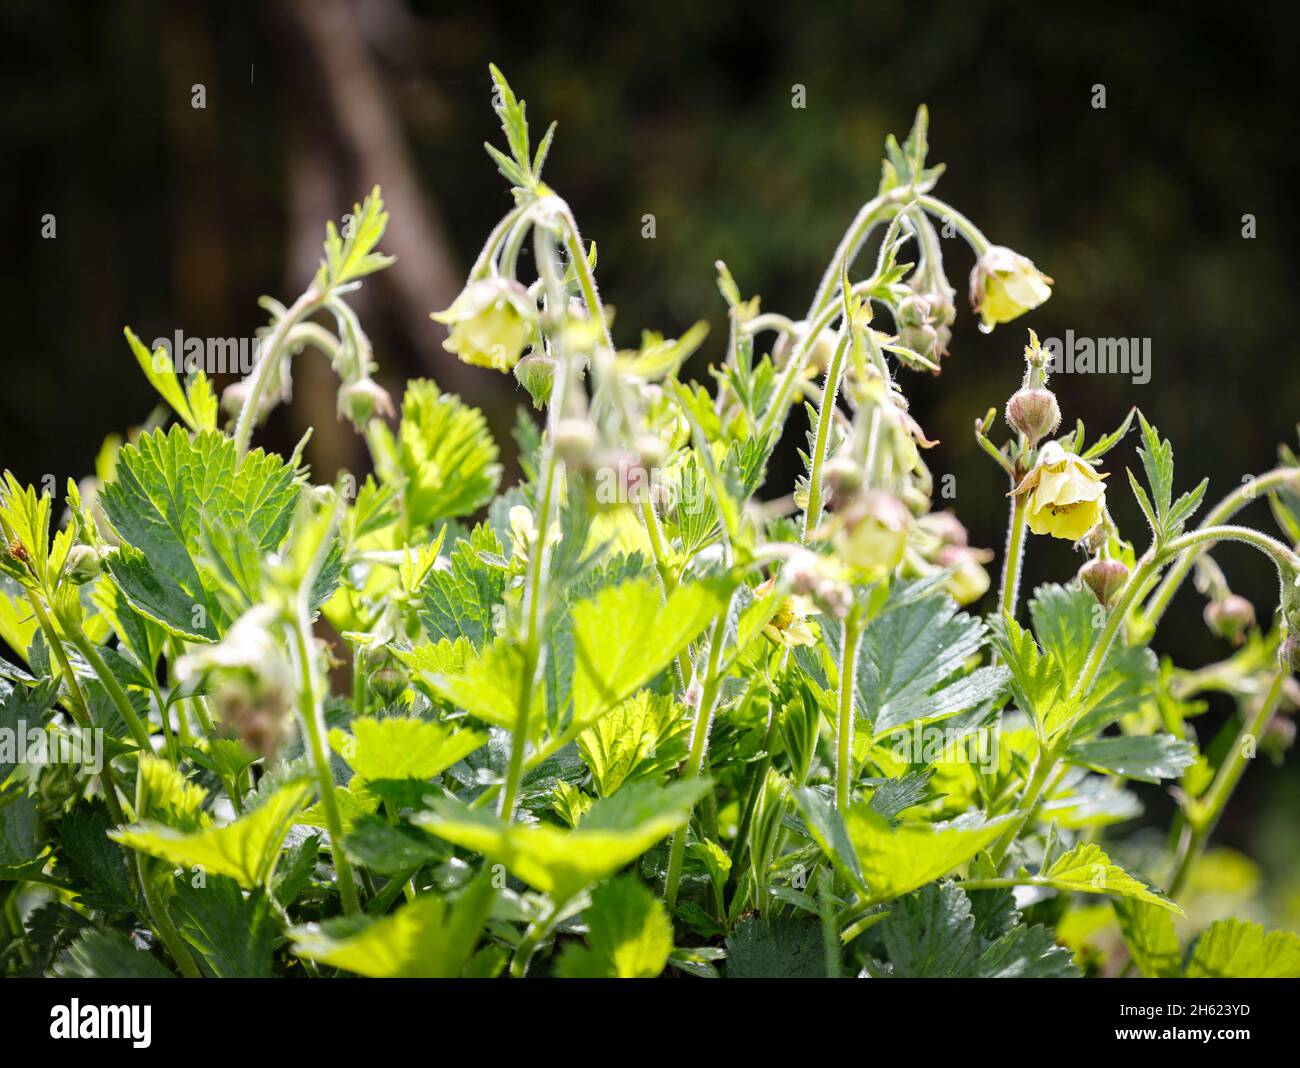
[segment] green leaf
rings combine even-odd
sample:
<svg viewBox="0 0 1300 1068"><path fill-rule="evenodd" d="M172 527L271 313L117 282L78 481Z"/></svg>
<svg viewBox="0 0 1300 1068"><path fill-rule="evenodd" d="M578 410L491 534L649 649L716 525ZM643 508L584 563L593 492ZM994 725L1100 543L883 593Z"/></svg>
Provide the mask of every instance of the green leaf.
<svg viewBox="0 0 1300 1068"><path fill-rule="evenodd" d="M341 920L295 928L290 933L294 940L293 952L299 956L371 978L453 978L460 975L476 945L495 893L489 876L479 876L454 902L433 893L425 893L385 918L367 922Z"/></svg>
<svg viewBox="0 0 1300 1068"><path fill-rule="evenodd" d="M728 978L824 978L826 974L826 952L820 921L806 917L780 916L769 918L753 915L742 920L726 939L727 959L726 974Z"/></svg>
<svg viewBox="0 0 1300 1068"><path fill-rule="evenodd" d="M264 892L256 889L246 896L234 879L208 876L203 886L194 886L188 877L177 881L174 902L179 931L199 952L208 972L216 978L268 978L274 975L272 964L273 952L279 938L279 929Z"/></svg>
<svg viewBox="0 0 1300 1068"><path fill-rule="evenodd" d="M726 593L717 583L694 582L676 588L665 603L655 583L647 578L636 578L606 589L572 608L576 662L574 684L574 723L591 724L668 666L682 649L723 609Z"/></svg>
<svg viewBox="0 0 1300 1068"><path fill-rule="evenodd" d="M1260 925L1235 919L1225 919L1214 923L1196 939L1185 972L1187 978L1300 978L1300 936L1286 931L1267 932Z"/></svg>
<svg viewBox="0 0 1300 1068"><path fill-rule="evenodd" d="M145 979L174 978L173 974L154 956L137 948L126 936L115 930L92 930L87 931L61 956L52 969L54 976L66 978Z"/></svg>
<svg viewBox="0 0 1300 1068"><path fill-rule="evenodd" d="M191 430L203 429L193 411L176 375L174 361L165 348L160 346L152 355L144 344L129 327L124 327L124 334L140 367L150 382L162 397Z"/></svg>
<svg viewBox="0 0 1300 1068"><path fill-rule="evenodd" d="M265 885L275 865L281 844L310 790L306 783L292 783L275 791L259 807L227 825L186 834L160 823L137 824L114 831L110 837L128 847L186 868L201 868L209 876L227 875L249 890Z"/></svg>
<svg viewBox="0 0 1300 1068"><path fill-rule="evenodd" d="M386 875L403 874L442 856L443 852L427 833L404 824L391 825L385 818L374 815L364 815L354 821L352 828L342 844L349 858L379 874Z"/></svg>
<svg viewBox="0 0 1300 1068"><path fill-rule="evenodd" d="M859 652L855 701L859 713L870 721L878 738L914 722L930 723L965 711L999 694L1009 675L1004 668L980 668L962 675L963 664L986 644L986 629L978 619L957 611L957 605L946 597L931 597L890 607L867 627Z"/></svg>
<svg viewBox="0 0 1300 1068"><path fill-rule="evenodd" d="M692 806L708 788L707 780L679 780L663 788L648 782L631 784L612 797L597 802L575 830L567 831L551 825L505 824L491 814L449 799L434 801L432 810L415 814L414 822L434 835L484 856L490 863L500 863L513 875L561 903L621 868L688 821Z"/></svg>
<svg viewBox="0 0 1300 1068"><path fill-rule="evenodd" d="M1052 715L1062 697L1064 686L1064 675L1061 664L1054 655L1042 652L1031 634L1010 617L1000 615L992 620L992 643L998 654L1010 670L1009 684L1016 706L1032 718L1041 730Z"/></svg>
<svg viewBox="0 0 1300 1068"><path fill-rule="evenodd" d="M453 645L445 640L436 646L423 646L401 657L421 674L423 681L440 697L486 722L513 732L517 724L517 713L524 673L524 656L518 646L504 639L498 639L477 653L469 652L468 643ZM543 709L545 697L541 687L533 686L526 734L530 737L544 725Z"/></svg>
<svg viewBox="0 0 1300 1068"><path fill-rule="evenodd" d="M1054 861L1048 869L1032 881L1033 885L1049 886L1058 890L1108 895L1139 900L1181 915L1182 911L1178 905L1112 862L1099 846L1089 843L1074 847Z"/></svg>
<svg viewBox="0 0 1300 1068"><path fill-rule="evenodd" d="M503 571L484 562L482 554L502 555L502 547L491 527L486 523L476 526L469 536L458 540L450 552L450 565L446 570L432 570L421 585L420 619L431 641L464 637L477 649L492 635L493 611L501 602L507 576Z"/></svg>
<svg viewBox="0 0 1300 1068"><path fill-rule="evenodd" d="M1103 774L1112 774L1152 783L1179 777L1185 769L1195 763L1197 749L1192 744L1168 734L1150 736L1130 736L1108 737L1077 743L1070 748L1066 755L1069 761Z"/></svg>
<svg viewBox="0 0 1300 1068"><path fill-rule="evenodd" d="M332 220L326 224L325 256L321 263L316 276L316 287L323 291L338 287L387 267L394 262L394 258L374 251L385 230L388 219L379 187L375 186L360 206L354 204L351 220L346 228L348 236L342 238Z"/></svg>
<svg viewBox="0 0 1300 1068"><path fill-rule="evenodd" d="M1135 899L1116 899L1113 905L1124 938L1134 962L1144 978L1177 978L1181 973L1181 953L1173 917L1168 909Z"/></svg>
<svg viewBox="0 0 1300 1068"><path fill-rule="evenodd" d="M238 458L234 442L220 433L206 432L192 437L176 426L169 433L151 432L119 451L114 480L103 488L99 501L124 546L108 559L108 570L132 606L178 636L214 642L233 621L217 595L218 581L198 557L195 546L201 545L204 525L243 531L263 554L275 550L287 532L299 493L294 470L277 457L256 450Z"/></svg>
<svg viewBox="0 0 1300 1068"><path fill-rule="evenodd" d="M877 929L887 951L890 976L914 978L1057 978L1077 975L1069 950L1056 945L1052 932L1044 927L1018 925L1018 915L1012 907L1013 927L1003 932L1000 924L989 928L987 915L976 916L969 896L958 883L946 882L928 885L900 899ZM991 893L977 890L976 896Z"/></svg>
<svg viewBox="0 0 1300 1068"><path fill-rule="evenodd" d="M1138 415L1144 444L1138 450L1151 492L1151 496L1157 519L1163 524L1170 509L1173 479L1173 465L1172 444L1167 440L1162 440L1157 431L1139 410Z"/></svg>
<svg viewBox="0 0 1300 1068"><path fill-rule="evenodd" d="M843 817L846 832L857 860L858 875L845 863L842 841L828 856L847 877L865 882L864 902L871 903L884 902L908 893L957 869L990 844L1005 830L1009 817L986 820L971 814L945 823L904 822L893 828L888 819L862 804L854 804Z"/></svg>
<svg viewBox="0 0 1300 1068"><path fill-rule="evenodd" d="M330 742L334 749L343 756L358 778L364 781L403 779L430 780L487 742L486 734L467 730L459 730L413 716L393 716L380 719L367 716L353 719L350 724L351 734L335 729L330 731Z"/></svg>
<svg viewBox="0 0 1300 1068"><path fill-rule="evenodd" d="M654 978L662 972L673 949L673 928L662 902L631 875L617 878L603 885L593 893L591 906L582 914L588 927L587 946L567 944L556 962L555 973L560 978Z"/></svg>
<svg viewBox="0 0 1300 1068"><path fill-rule="evenodd" d="M74 806L59 824L59 850L60 866L66 869L66 877L74 889L81 904L87 908L112 915L133 912L137 906L135 886L127 855L121 847L109 838L113 823L103 802L97 800Z"/></svg>
<svg viewBox="0 0 1300 1068"><path fill-rule="evenodd" d="M686 740L690 725L685 708L669 696L640 691L579 735L577 743L601 796L613 794L626 782L664 771L679 764L685 756Z"/></svg>
<svg viewBox="0 0 1300 1068"><path fill-rule="evenodd" d="M45 865L47 849L37 835L37 811L34 799L24 793L11 792L10 796L0 803L0 881L18 881L37 876Z"/></svg>
<svg viewBox="0 0 1300 1068"><path fill-rule="evenodd" d="M835 808L833 802L819 791L811 788L800 788L793 792L801 814L811 836L837 869L844 874L860 893L868 892L856 851L843 816Z"/></svg>
<svg viewBox="0 0 1300 1068"><path fill-rule="evenodd" d="M442 393L432 380L420 379L409 381L403 400L396 456L398 472L381 470L381 477L391 482L399 478L405 484L404 497L408 520L414 525L429 525L439 521L473 513L491 500L501 477L499 451L481 411L465 404L455 395Z"/></svg>
<svg viewBox="0 0 1300 1068"><path fill-rule="evenodd" d="M495 64L488 64L494 87L494 107L501 121L513 159L517 164L522 174L529 175L531 166L528 128L525 104L517 99L505 77ZM519 185L527 185L527 181L515 181Z"/></svg>

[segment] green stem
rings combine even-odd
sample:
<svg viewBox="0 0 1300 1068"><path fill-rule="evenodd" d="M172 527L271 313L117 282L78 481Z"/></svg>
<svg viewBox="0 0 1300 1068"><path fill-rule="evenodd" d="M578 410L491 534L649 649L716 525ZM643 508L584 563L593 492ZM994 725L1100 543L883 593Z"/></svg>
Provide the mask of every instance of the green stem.
<svg viewBox="0 0 1300 1068"><path fill-rule="evenodd" d="M1288 672L1279 669L1253 715L1243 723L1241 731L1228 755L1203 798L1192 801L1187 807L1187 830L1183 837L1181 854L1169 887L1170 897L1175 896L1183 889L1208 839L1213 833L1251 758L1246 755L1246 742L1249 737L1256 742L1264 735L1280 703Z"/></svg>
<svg viewBox="0 0 1300 1068"><path fill-rule="evenodd" d="M969 243L977 256L982 256L990 246L989 240L977 226L967 217L947 203L931 195L923 194L915 198L921 207L940 218L951 222Z"/></svg>
<svg viewBox="0 0 1300 1068"><path fill-rule="evenodd" d="M70 640L94 671L130 730L135 741L142 752L153 753L150 733L131 704L128 696L95 647L80 629L64 619L63 624Z"/></svg>
<svg viewBox="0 0 1300 1068"><path fill-rule="evenodd" d="M850 337L850 330L845 323L826 373L825 382L815 433L809 480L808 502L801 539L806 544L810 534L820 521L823 508L823 472L834 415Z"/></svg>
<svg viewBox="0 0 1300 1068"><path fill-rule="evenodd" d="M185 978L202 978L202 974L187 949L181 936L172 923L165 906L153 886L149 868L149 860L142 854L136 853L135 859L138 878L153 929L174 960Z"/></svg>
<svg viewBox="0 0 1300 1068"><path fill-rule="evenodd" d="M684 769L684 777L693 778L699 775L705 757L713 710L721 680L719 669L728 611L724 610L716 620L711 634L707 662L699 701L693 726L689 753ZM687 825L683 825L673 835L665 886L665 901L670 909L675 905L685 856Z"/></svg>
<svg viewBox="0 0 1300 1068"><path fill-rule="evenodd" d="M837 748L836 763L836 809L842 814L847 811L852 799L853 736L855 713L854 699L857 656L864 627L859 610L855 606L845 621L839 683Z"/></svg>
<svg viewBox="0 0 1300 1068"><path fill-rule="evenodd" d="M555 901L550 908L530 924L516 950L511 962L510 972L511 978L524 978L530 961L538 946L545 936L565 903Z"/></svg>
<svg viewBox="0 0 1300 1068"><path fill-rule="evenodd" d="M1227 496L1207 514L1198 529L1204 529L1224 523L1253 500L1261 492L1265 492L1277 486L1296 483L1300 478L1300 469L1283 467L1274 469L1259 476ZM1206 546L1185 554L1172 566L1134 620L1140 634L1148 634L1154 631L1173 597L1201 554L1206 551Z"/></svg>
<svg viewBox="0 0 1300 1068"><path fill-rule="evenodd" d="M262 394L275 371L288 334L298 321L318 308L328 296L319 292L313 283L285 312L277 322L271 334L260 348L261 354L249 380L249 389L235 426L234 437L238 455L243 455L248 449L258 416Z"/></svg>
<svg viewBox="0 0 1300 1068"><path fill-rule="evenodd" d="M64 646L38 596L29 590L27 596L39 626L68 684L70 713L79 726L86 730L94 729L85 697L67 656ZM110 816L116 824L124 823L125 819L117 794L117 787L110 760L105 759L99 778Z"/></svg>
<svg viewBox="0 0 1300 1068"><path fill-rule="evenodd" d="M1023 562L1023 552L1027 522L1027 507L1028 495L1022 493L1013 498L1014 502L1010 515L1006 555L1003 573L1000 606L1002 614L1010 619L1015 617L1020 576Z"/></svg>
<svg viewBox="0 0 1300 1068"><path fill-rule="evenodd" d="M994 866L1000 865L1008 850L1031 819L1056 766L1057 757L1054 751L1040 745L1039 753L1016 815L1007 831L997 840L990 853Z"/></svg>

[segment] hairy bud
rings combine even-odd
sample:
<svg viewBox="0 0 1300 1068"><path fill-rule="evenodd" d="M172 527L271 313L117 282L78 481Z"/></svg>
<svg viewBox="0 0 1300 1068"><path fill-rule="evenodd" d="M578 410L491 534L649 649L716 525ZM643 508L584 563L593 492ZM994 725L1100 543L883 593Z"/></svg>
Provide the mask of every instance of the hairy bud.
<svg viewBox="0 0 1300 1068"><path fill-rule="evenodd" d="M1082 583L1094 594L1101 605L1109 608L1113 602L1116 594L1123 588L1129 578L1129 569L1120 561L1107 558L1097 558L1088 562L1080 569L1078 576Z"/></svg>
<svg viewBox="0 0 1300 1068"><path fill-rule="evenodd" d="M1018 390L1008 401L1005 414L1007 423L1017 432L1025 434L1032 446L1055 431L1061 422L1061 412L1055 395L1048 389L1028 387Z"/></svg>

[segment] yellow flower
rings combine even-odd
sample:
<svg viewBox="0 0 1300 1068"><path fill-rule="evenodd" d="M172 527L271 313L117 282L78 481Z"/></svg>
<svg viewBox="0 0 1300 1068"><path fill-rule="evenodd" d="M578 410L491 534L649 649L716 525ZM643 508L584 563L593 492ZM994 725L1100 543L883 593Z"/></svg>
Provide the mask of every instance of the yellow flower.
<svg viewBox="0 0 1300 1068"><path fill-rule="evenodd" d="M1028 493L1027 512L1029 528L1036 534L1046 534L1076 542L1101 520L1104 507L1104 476L1099 476L1092 466L1074 454L1066 452L1055 442L1049 442L1040 452L1037 464L1015 489L1012 494Z"/></svg>
<svg viewBox="0 0 1300 1068"><path fill-rule="evenodd" d="M1032 261L1004 246L990 246L980 258L972 271L970 282L970 298L973 309L981 315L983 328L987 333L995 324L1009 322L1044 303L1050 296L1052 279L1037 269Z"/></svg>
<svg viewBox="0 0 1300 1068"><path fill-rule="evenodd" d="M939 566L953 569L943 583L945 591L960 605L967 605L979 600L989 589L991 582L989 574L982 565L992 559L992 553L987 550L952 545L941 548L935 559Z"/></svg>
<svg viewBox="0 0 1300 1068"><path fill-rule="evenodd" d="M834 544L843 560L866 575L869 581L874 581L892 572L902 562L912 515L898 498L880 490L872 490L850 506L843 517L843 525L836 531Z"/></svg>
<svg viewBox="0 0 1300 1068"><path fill-rule="evenodd" d="M815 613L812 603L806 596L792 595L783 598L773 615L763 630L763 635L776 645L788 648L815 645L817 640L817 633L808 622L808 617ZM755 587L754 594L756 600L761 600L771 594L776 582L775 576Z"/></svg>
<svg viewBox="0 0 1300 1068"><path fill-rule="evenodd" d="M458 355L463 362L506 372L514 367L533 335L538 310L521 285L497 276L469 283L447 310L430 315L433 319L450 327L450 334L443 344L445 349Z"/></svg>

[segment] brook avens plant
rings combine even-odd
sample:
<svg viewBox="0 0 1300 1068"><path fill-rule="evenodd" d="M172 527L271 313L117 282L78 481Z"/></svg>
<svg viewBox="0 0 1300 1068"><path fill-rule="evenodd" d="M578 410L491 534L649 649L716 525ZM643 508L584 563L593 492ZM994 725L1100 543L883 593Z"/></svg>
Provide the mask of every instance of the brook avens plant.
<svg viewBox="0 0 1300 1068"><path fill-rule="evenodd" d="M1300 939L1227 917L1202 930L1179 917L1207 844L1255 752L1286 741L1300 624L1300 470L1292 454L1193 521L1207 488L1176 477L1171 446L1139 412L1101 438L1059 429L1070 398L1053 393L1048 355L1035 340L988 373L1006 382L1005 435L993 409L976 422L974 443L1005 471L1009 530L997 586L955 514L932 507L931 439L908 411L908 377L942 371L957 310L940 231L948 223L970 248L970 306L986 331L1015 321L1050 299L1052 282L1027 256L996 244L935 192L942 168L929 164L924 108L904 144L889 138L879 188L852 221L801 315L765 310L719 262L727 336L624 331L596 285L597 256L567 202L541 178L555 128L534 144L523 106L494 69L505 148L487 147L514 195L451 307L433 310L448 352L528 400L515 431L523 478L501 492L502 465L482 414L428 380L409 382L398 406L374 380L375 356L348 296L392 260L379 251L388 219L377 189L326 240L321 268L293 302L272 301L253 373L218 399L202 368L181 376L127 330L128 345L161 398L145 427L106 445L94 472L57 502L7 475L0 504L0 632L15 658L0 662L0 958L7 973L71 975L655 976L660 974L853 976L1300 975ZM364 436L374 473L326 484L302 462L254 447L258 422L289 395L294 363L323 353L339 376L338 412ZM1150 648L1175 591L1194 572L1211 628L1232 645L1221 663L1185 670ZM1280 575L1276 612L1233 595L1212 553L1225 540L1254 547ZM1164 855L1133 848L1119 832L1141 811L1132 783L1166 783L1180 809ZM1080 572L1021 596L1021 563L1048 537L1077 544ZM1237 699L1238 735L1210 748L1196 728L1208 690ZM769 485L765 474L787 426L807 416L797 485ZM1109 512L1115 493L1132 493L1150 529L1121 532ZM1236 512L1266 497L1280 535L1236 523ZM61 752L99 752L99 760L30 759L30 727ZM1137 436L1140 475L1107 465L1114 449ZM707 385L682 379L684 362L707 353Z"/></svg>

